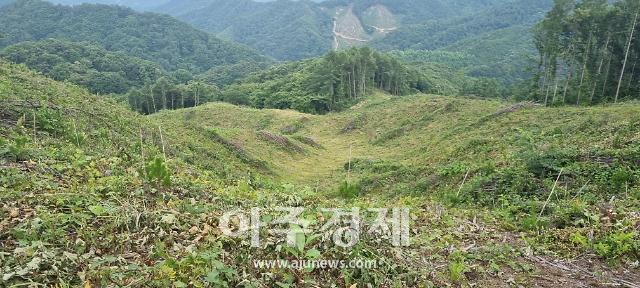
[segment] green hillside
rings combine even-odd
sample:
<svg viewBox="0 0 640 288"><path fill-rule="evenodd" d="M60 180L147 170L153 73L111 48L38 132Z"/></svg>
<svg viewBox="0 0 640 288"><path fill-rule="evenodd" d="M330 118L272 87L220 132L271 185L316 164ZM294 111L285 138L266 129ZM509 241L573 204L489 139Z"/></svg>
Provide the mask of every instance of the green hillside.
<svg viewBox="0 0 640 288"><path fill-rule="evenodd" d="M283 60L294 60L312 57L323 54L330 50L331 24L331 19L314 3L307 1L278 1L266 3L260 3L250 0L210 0L208 1L172 1L155 9L155 11L170 14L197 27L221 37L239 42L249 46L264 54Z"/></svg>
<svg viewBox="0 0 640 288"><path fill-rule="evenodd" d="M457 66L464 64L462 71L469 76L494 78L504 85L515 84L532 75L530 58L535 58L535 51L531 31L535 23L544 17L544 13L551 8L552 1L493 0L451 1L432 0L426 1L402 1L334 0L317 3L309 1L297 1L209 0L163 1L153 4L143 1L125 3L114 0L92 2L128 5L137 9L154 11L168 14L224 39L241 43L278 60L296 60L314 57L324 54L333 48L341 49L356 46L367 45L384 51L401 50L460 52L467 53L474 61L453 64ZM195 47L189 48L191 41L185 41L185 45L180 44L176 51L162 51L143 56L140 50L129 47L119 50L147 60L158 61L167 70L186 69L194 73L199 73L221 65L232 66L239 62L251 62L256 60L246 54L244 59L214 52L218 61L210 64L211 57L198 57L182 50L201 52ZM56 1L65 4L77 4L84 1ZM223 82L216 85L228 85L231 81L219 79ZM233 60L220 62L221 58L233 58ZM161 36L172 42L173 36ZM164 58L181 58L169 62ZM219 49L225 51L238 49Z"/></svg>
<svg viewBox="0 0 640 288"><path fill-rule="evenodd" d="M432 88L432 79L416 70L411 69L393 57L376 52L367 47L362 47L339 52L331 52L323 57L319 58L277 65L253 74L233 85L226 87L222 94L222 100L236 104L247 105L258 108L292 109L310 113L322 114L334 111L339 111L356 103L373 90L380 90L396 95L403 95L419 92L425 92Z"/></svg>
<svg viewBox="0 0 640 288"><path fill-rule="evenodd" d="M474 59L473 64L463 70L471 76L493 78L508 86L532 75L528 68L531 63L521 58L535 57L535 49L530 31L536 22L543 18L552 5L552 0L536 1L508 0L474 1L402 1L334 0L317 3L306 1L279 1L260 3L249 0L236 1L226 0L192 0L188 1L171 1L156 8L155 11L170 14L195 26L225 38L243 43L277 59L294 60L316 56L326 53L330 49L366 45L383 50L434 50L452 52L468 52ZM487 57L483 51L490 51L497 56Z"/></svg>
<svg viewBox="0 0 640 288"><path fill-rule="evenodd" d="M70 286L235 287L247 282L260 286L303 287L331 282L341 287L380 286L459 286L500 287L507 283L523 286L566 285L573 287L605 283L639 283L636 261L640 253L640 237L638 233L640 198L639 103L630 103L590 108L547 108L528 103L428 95L398 97L376 93L343 112L318 116L285 110L259 110L218 103L142 116L85 90L36 75L23 67L0 62L0 153L0 275L1 286L47 285ZM363 234L357 246L346 250L324 241L322 233L296 237L296 248L289 248L279 235L261 234L265 241L260 249L251 248L247 239L223 236L218 228L218 217L226 211L252 207L300 206L307 207L391 207L396 205L411 207L411 246L400 249L389 245L386 234ZM254 259L319 259L376 259L381 265L378 269L280 270L261 271L251 265ZM322 224L329 219L311 210L303 216L311 223ZM580 255L580 262L562 260Z"/></svg>
<svg viewBox="0 0 640 288"><path fill-rule="evenodd" d="M48 2L59 4L68 5L79 5L85 3L101 4L114 5L118 5L125 6L133 8L137 10L146 11L151 9L157 6L169 1L170 0L52 0Z"/></svg>
<svg viewBox="0 0 640 288"><path fill-rule="evenodd" d="M63 81L68 81L81 86L87 87L91 92L103 94L116 93L125 93L134 88L142 87L145 83L154 81L166 74L160 66L152 62L129 56L121 52L109 52L100 47L85 43L77 43L51 39L34 42L23 42L7 47L0 51L0 57L15 63L24 64L30 68L56 80Z"/></svg>
<svg viewBox="0 0 640 288"><path fill-rule="evenodd" d="M510 1L487 10L468 15L435 21L421 22L403 26L386 37L372 43L372 47L383 50L423 50L432 51L463 52L469 55L472 61L463 65L467 75L475 77L488 77L496 79L505 84L512 84L527 78L532 75L530 68L534 65L528 60L536 57L535 48L531 31L535 23L544 17L544 13L551 8L553 0L543 1Z"/></svg>
<svg viewBox="0 0 640 288"><path fill-rule="evenodd" d="M544 14L552 5L552 0L538 1L521 1L507 1L499 5L488 6L492 9L476 9L474 14L469 15L461 14L457 17L452 17L435 21L428 18L420 22L408 23L392 33L388 37L378 41L374 46L387 49L408 49L433 50L445 47L456 42L470 37L474 37L485 33L518 25L527 25L531 27L538 21L543 18Z"/></svg>
<svg viewBox="0 0 640 288"><path fill-rule="evenodd" d="M220 40L168 16L149 13L138 13L128 8L113 6L97 5L61 6L38 0L20 0L14 3L0 8L0 31L5 37L0 39L0 48L25 41L35 41L50 38L78 42L87 42L100 46L109 51L126 53L127 55L155 62L167 70L185 69L194 73L203 72L215 66L237 63L243 61L267 61L264 57L245 47Z"/></svg>

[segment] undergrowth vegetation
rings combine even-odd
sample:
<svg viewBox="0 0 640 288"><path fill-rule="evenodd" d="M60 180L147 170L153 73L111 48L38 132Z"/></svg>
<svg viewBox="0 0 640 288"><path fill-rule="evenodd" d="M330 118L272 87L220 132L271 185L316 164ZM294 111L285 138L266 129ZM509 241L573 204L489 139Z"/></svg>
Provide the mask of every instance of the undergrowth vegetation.
<svg viewBox="0 0 640 288"><path fill-rule="evenodd" d="M335 287L373 287L496 286L500 283L534 287L539 272L554 268L541 259L582 255L591 261L631 270L627 282L636 280L640 250L640 148L640 117L637 103L594 108L549 108L514 104L502 101L420 95L397 98L375 93L364 102L342 112L319 116L284 110L259 110L218 103L142 116L77 87L48 80L17 66L0 63L0 158L0 286L25 285L71 287L145 286L162 287L302 287L335 283ZM326 232L297 233L292 246L285 239L262 231L260 248L252 248L247 237L228 237L217 227L224 212L255 208L265 209L262 222L278 214L272 207L306 207L302 222L323 225L331 215L316 211L321 208L345 208L410 207L411 246L401 248L391 247L389 233L363 234L357 245L347 250L332 243ZM259 269L252 266L255 259L311 260L315 259L376 260L379 269L335 269L331 270Z"/></svg>

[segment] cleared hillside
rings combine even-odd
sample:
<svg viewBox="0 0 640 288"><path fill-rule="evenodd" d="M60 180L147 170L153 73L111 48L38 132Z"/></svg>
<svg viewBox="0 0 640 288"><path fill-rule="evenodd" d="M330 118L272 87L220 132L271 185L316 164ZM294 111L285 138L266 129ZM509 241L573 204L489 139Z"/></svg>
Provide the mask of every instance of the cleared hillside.
<svg viewBox="0 0 640 288"><path fill-rule="evenodd" d="M638 175L640 160L638 103L592 108L548 108L490 100L422 95L395 97L378 94L347 111L320 116L280 110L259 110L217 103L143 117L85 90L40 77L19 66L0 63L0 152L0 262L1 286L38 284L67 286L238 286L245 280L265 286L301 287L333 283L342 286L416 287L421 285L501 287L505 284L546 287L638 283L640 274L633 264L638 258ZM400 249L390 246L385 235L364 235L355 247L346 250L330 243L319 233L296 238L296 248L288 248L279 235L261 234L265 240L260 249L251 248L246 238L225 237L217 227L220 214L233 209L279 206L362 208L405 206L412 208L411 246ZM291 270L281 269L260 270L251 266L254 259L366 259L379 261L380 269ZM327 218L311 211L303 217L313 223L324 224Z"/></svg>

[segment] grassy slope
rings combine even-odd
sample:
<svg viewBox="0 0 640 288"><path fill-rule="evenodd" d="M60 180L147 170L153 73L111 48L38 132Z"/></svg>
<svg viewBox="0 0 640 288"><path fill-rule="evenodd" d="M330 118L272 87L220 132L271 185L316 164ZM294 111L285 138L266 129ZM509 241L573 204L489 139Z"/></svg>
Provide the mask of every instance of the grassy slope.
<svg viewBox="0 0 640 288"><path fill-rule="evenodd" d="M260 158L273 165L285 181L302 182L315 181L327 175L328 171L338 169L349 158L349 146L353 145L352 157L395 161L406 165L435 167L456 161L481 162L485 159L491 159L498 164L508 160L522 146L516 139L528 133L536 140L533 145L548 150L552 147L566 149L576 149L585 151L611 149L615 131L625 139L619 140L629 144L638 139L634 125L640 120L636 112L637 104L586 108L564 108L560 109L536 107L525 109L486 120L491 115L504 108L509 108L513 103L498 100L444 97L429 95L418 95L401 98L393 98L380 94L373 97L347 111L323 116L305 114L293 111L250 109L223 103L213 103L197 108L159 114L153 117L169 125L185 115L191 115L190 124L225 130L230 138L236 139L255 155L268 151L273 155L261 155ZM291 153L258 140L255 131L266 130L281 134L282 129L299 124L299 128L294 135L305 136L316 140L325 149L314 149L307 147L305 153ZM342 130L355 121L355 128L347 133ZM622 133L616 131L625 128L632 130ZM475 149L474 153L468 153L467 147ZM321 165L305 165L308 163L321 163ZM569 134L570 138L559 136Z"/></svg>
<svg viewBox="0 0 640 288"><path fill-rule="evenodd" d="M249 153L270 164L278 180L311 186L322 198L335 199L366 206L384 203L411 203L412 207L432 208L430 203L444 203L484 217L484 225L523 234L509 234L504 237L516 242L522 237L535 248L571 257L583 252L589 255L599 255L607 259L621 259L628 266L638 255L637 210L639 189L637 180L640 157L638 149L640 115L637 103L603 107L579 108L547 108L534 106L511 109L514 103L494 100L417 95L403 98L394 98L378 95L345 112L323 116L308 115L291 111L257 110L216 103L173 114L191 113L198 125L228 131L227 137L242 144ZM258 136L258 130L266 130L276 134L295 131L288 139L304 149L303 153L293 152L285 146L266 142ZM336 186L349 177L358 187L356 200L341 194ZM296 140L296 136L314 139L321 149L310 147ZM552 188L556 194L541 216L537 216ZM167 124L174 122L169 115L157 115ZM352 157L352 174L346 175L350 153ZM422 233L419 239L438 242ZM468 235L452 241L471 241ZM489 241L482 245L497 245ZM637 268L632 277L638 278ZM174 127L182 132L183 126Z"/></svg>
<svg viewBox="0 0 640 288"><path fill-rule="evenodd" d="M520 179L518 158L525 146L544 151L600 152L599 159L606 162L618 156L632 161L633 144L638 142L638 104L588 108L528 108L494 117L485 117L513 104L507 102L419 95L399 99L377 94L348 112L319 116L287 111L248 109L217 102L186 110L163 112L150 117L138 116L113 103L91 95L81 89L45 79L14 65L0 64L0 86L3 142L0 175L0 273L5 279L0 284L37 283L78 285L87 280L96 286L117 285L196 285L228 280L232 287L242 278L271 287L277 282L296 284L335 282L340 287L373 282L383 287L397 284L412 287L422 284L478 283L482 286L500 286L509 281L526 286L564 283L573 286L595 282L638 281L638 271L629 263L638 253L634 245L617 258L618 267L608 268L591 255L594 247L572 243L570 233L594 231L594 242L614 231L625 231L637 224L637 180L632 181L626 194L617 192L615 230L605 224L555 227L557 219L548 212L544 214L545 230L517 228L523 215L509 210L541 203L552 186L556 171L533 177L533 194L520 203L517 197L503 197L498 207L471 204L475 190L486 187L482 179ZM254 207L302 205L309 207L371 207L405 205L413 208L413 247L397 250L368 236L350 252L316 240L306 244L303 254L313 247L321 251L321 259L375 259L384 262L380 270L274 271L266 276L251 268L251 259L301 258L300 251L278 248L280 237L265 236L264 249L250 249L247 242L221 236L215 219L233 207ZM172 184L165 187L141 175L140 131L142 130L146 163L165 149ZM583 184L584 177L565 177L549 210L564 216L562 208ZM565 267L607 271L601 279L549 264L554 252L573 257L575 249L589 253L578 263L564 263ZM351 182L358 184L359 197L338 192L335 187L347 177L344 167L352 154ZM597 199L610 198L596 180L581 192ZM471 173L460 193L456 193L467 168ZM299 137L311 137L321 148L302 143ZM585 211L598 211L596 205L585 201ZM36 134L33 138L31 115L36 112ZM313 221L324 221L313 214L306 217ZM638 234L633 234L631 245L637 244ZM576 173L581 166L567 163Z"/></svg>

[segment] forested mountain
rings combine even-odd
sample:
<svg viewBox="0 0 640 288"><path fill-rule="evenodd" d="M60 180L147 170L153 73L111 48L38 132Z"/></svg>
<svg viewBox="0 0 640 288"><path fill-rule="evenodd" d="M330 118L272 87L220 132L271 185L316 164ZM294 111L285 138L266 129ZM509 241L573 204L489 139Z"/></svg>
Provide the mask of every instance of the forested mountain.
<svg viewBox="0 0 640 288"><path fill-rule="evenodd" d="M267 3L260 3L250 0L176 0L156 8L155 11L168 13L193 25L227 39L233 40L250 46L265 54L279 59L290 60L306 58L323 54L331 49L331 18L317 5L308 1L279 1Z"/></svg>
<svg viewBox="0 0 640 288"><path fill-rule="evenodd" d="M144 11L151 9L169 1L170 0L50 0L49 2L66 5L77 5L85 3L100 4L114 5L118 5L130 7L135 9Z"/></svg>
<svg viewBox="0 0 640 288"><path fill-rule="evenodd" d="M139 10L149 10L158 7L167 3L172 0L50 0L50 2L67 5L76 5L86 3L100 4L117 5L127 6ZM256 2L272 2L278 0L253 0ZM325 0L310 0L316 2L321 2ZM0 4L3 1L16 1L14 0L0 0Z"/></svg>
<svg viewBox="0 0 640 288"><path fill-rule="evenodd" d="M403 26L386 37L371 43L373 47L384 50L435 50L457 52L467 53L473 61L463 69L469 76L496 78L506 84L512 84L531 75L526 70L532 63L527 59L535 57L535 48L530 30L544 15L552 5L552 0L531 1L527 0L516 0L495 6L495 9L488 9L471 15L436 21L429 21Z"/></svg>
<svg viewBox="0 0 640 288"><path fill-rule="evenodd" d="M50 39L34 42L24 42L10 46L0 51L0 57L15 63L25 64L30 68L56 80L63 81L68 81L88 88L91 92L104 94L111 93L124 93L135 87L142 87L146 82L154 81L165 73L161 67L153 62L129 56L121 52L109 52L100 47L86 43L77 43Z"/></svg>
<svg viewBox="0 0 640 288"><path fill-rule="evenodd" d="M217 79L209 79L205 76L198 77L207 79L195 79L194 75L184 69L168 72L153 62L130 56L120 52L109 52L100 47L86 43L70 42L54 39L32 42L24 42L7 47L0 51L0 57L15 63L24 64L31 69L58 81L67 81L86 88L93 93L104 94L121 94L114 96L128 103L132 109L143 114L151 114L161 110L191 107L217 99L219 95L219 90L215 83ZM226 74L219 76L234 77L240 77L239 72ZM243 70L242 76L250 73Z"/></svg>
<svg viewBox="0 0 640 288"><path fill-rule="evenodd" d="M493 9L477 9L475 13L469 15L459 14L464 16L433 20L429 18L424 18L420 21L405 24L386 37L374 43L375 47L386 49L410 49L433 50L442 48L464 39L481 35L485 33L514 26L532 26L540 20L551 5L552 0L531 1L521 0L514 0L497 5L489 6Z"/></svg>
<svg viewBox="0 0 640 288"><path fill-rule="evenodd" d="M56 5L38 0L19 0L0 9L0 32L6 36L0 40L0 48L20 42L54 38L63 40L87 42L98 45L109 51L122 52L132 56L155 62L171 72L183 68L195 74L220 65L237 63L241 61L266 61L266 59L250 49L215 38L171 17L150 13L138 13L125 7L86 4L72 7Z"/></svg>
<svg viewBox="0 0 640 288"><path fill-rule="evenodd" d="M339 49L354 46L368 45L383 50L434 50L468 52L475 59L473 67L468 66L463 69L473 76L498 78L502 83L511 84L527 76L524 67L530 63L522 60L535 55L535 48L531 40L532 36L529 31L551 6L552 0L533 1L523 0L482 0L466 1L416 0L406 1L334 0L317 3L306 1L293 2L284 0L268 3L259 3L249 0L175 0L155 8L155 11L168 13L216 35L246 44L276 58L290 60L320 55L332 48ZM495 56L490 59L482 56L482 51L492 51Z"/></svg>
<svg viewBox="0 0 640 288"><path fill-rule="evenodd" d="M155 8L155 11L168 13L207 31L244 43L274 57L282 59L297 59L321 54L329 50L334 35L346 41L361 38L367 42L402 27L430 20L447 19L461 15L475 14L507 0L446 1L436 0L389 1L345 0L326 1L321 3L313 3L309 1L295 1L285 0L266 3L260 3L250 0L174 0ZM421 41L420 37L411 40L417 42ZM333 19L337 27L333 27ZM383 29L380 33L375 29Z"/></svg>
<svg viewBox="0 0 640 288"><path fill-rule="evenodd" d="M531 1L525 0L475 0L471 1L417 0L404 1L386 0L333 0L320 2L283 0L275 1L231 0L176 0L158 1L153 5L147 1L135 1L128 4L118 0L90 0L94 2L129 5L138 9L167 13L224 39L235 41L250 46L263 54L282 60L295 60L319 56L331 50L366 45L383 50L435 50L467 53L474 60L472 64L460 68L470 76L495 78L504 84L513 84L530 75L526 68L535 54L530 30L551 6L552 0ZM85 0L57 0L53 2L77 4Z"/></svg>
<svg viewBox="0 0 640 288"><path fill-rule="evenodd" d="M570 103L580 105L607 102L617 102L625 98L640 99L640 67L636 67L640 59L640 3L636 0L624 0L611 3L605 0L580 1L568 0L556 0L555 5L544 20L536 26L535 43L540 55L539 70L536 76L536 90L533 97L546 104L565 104Z"/></svg>

